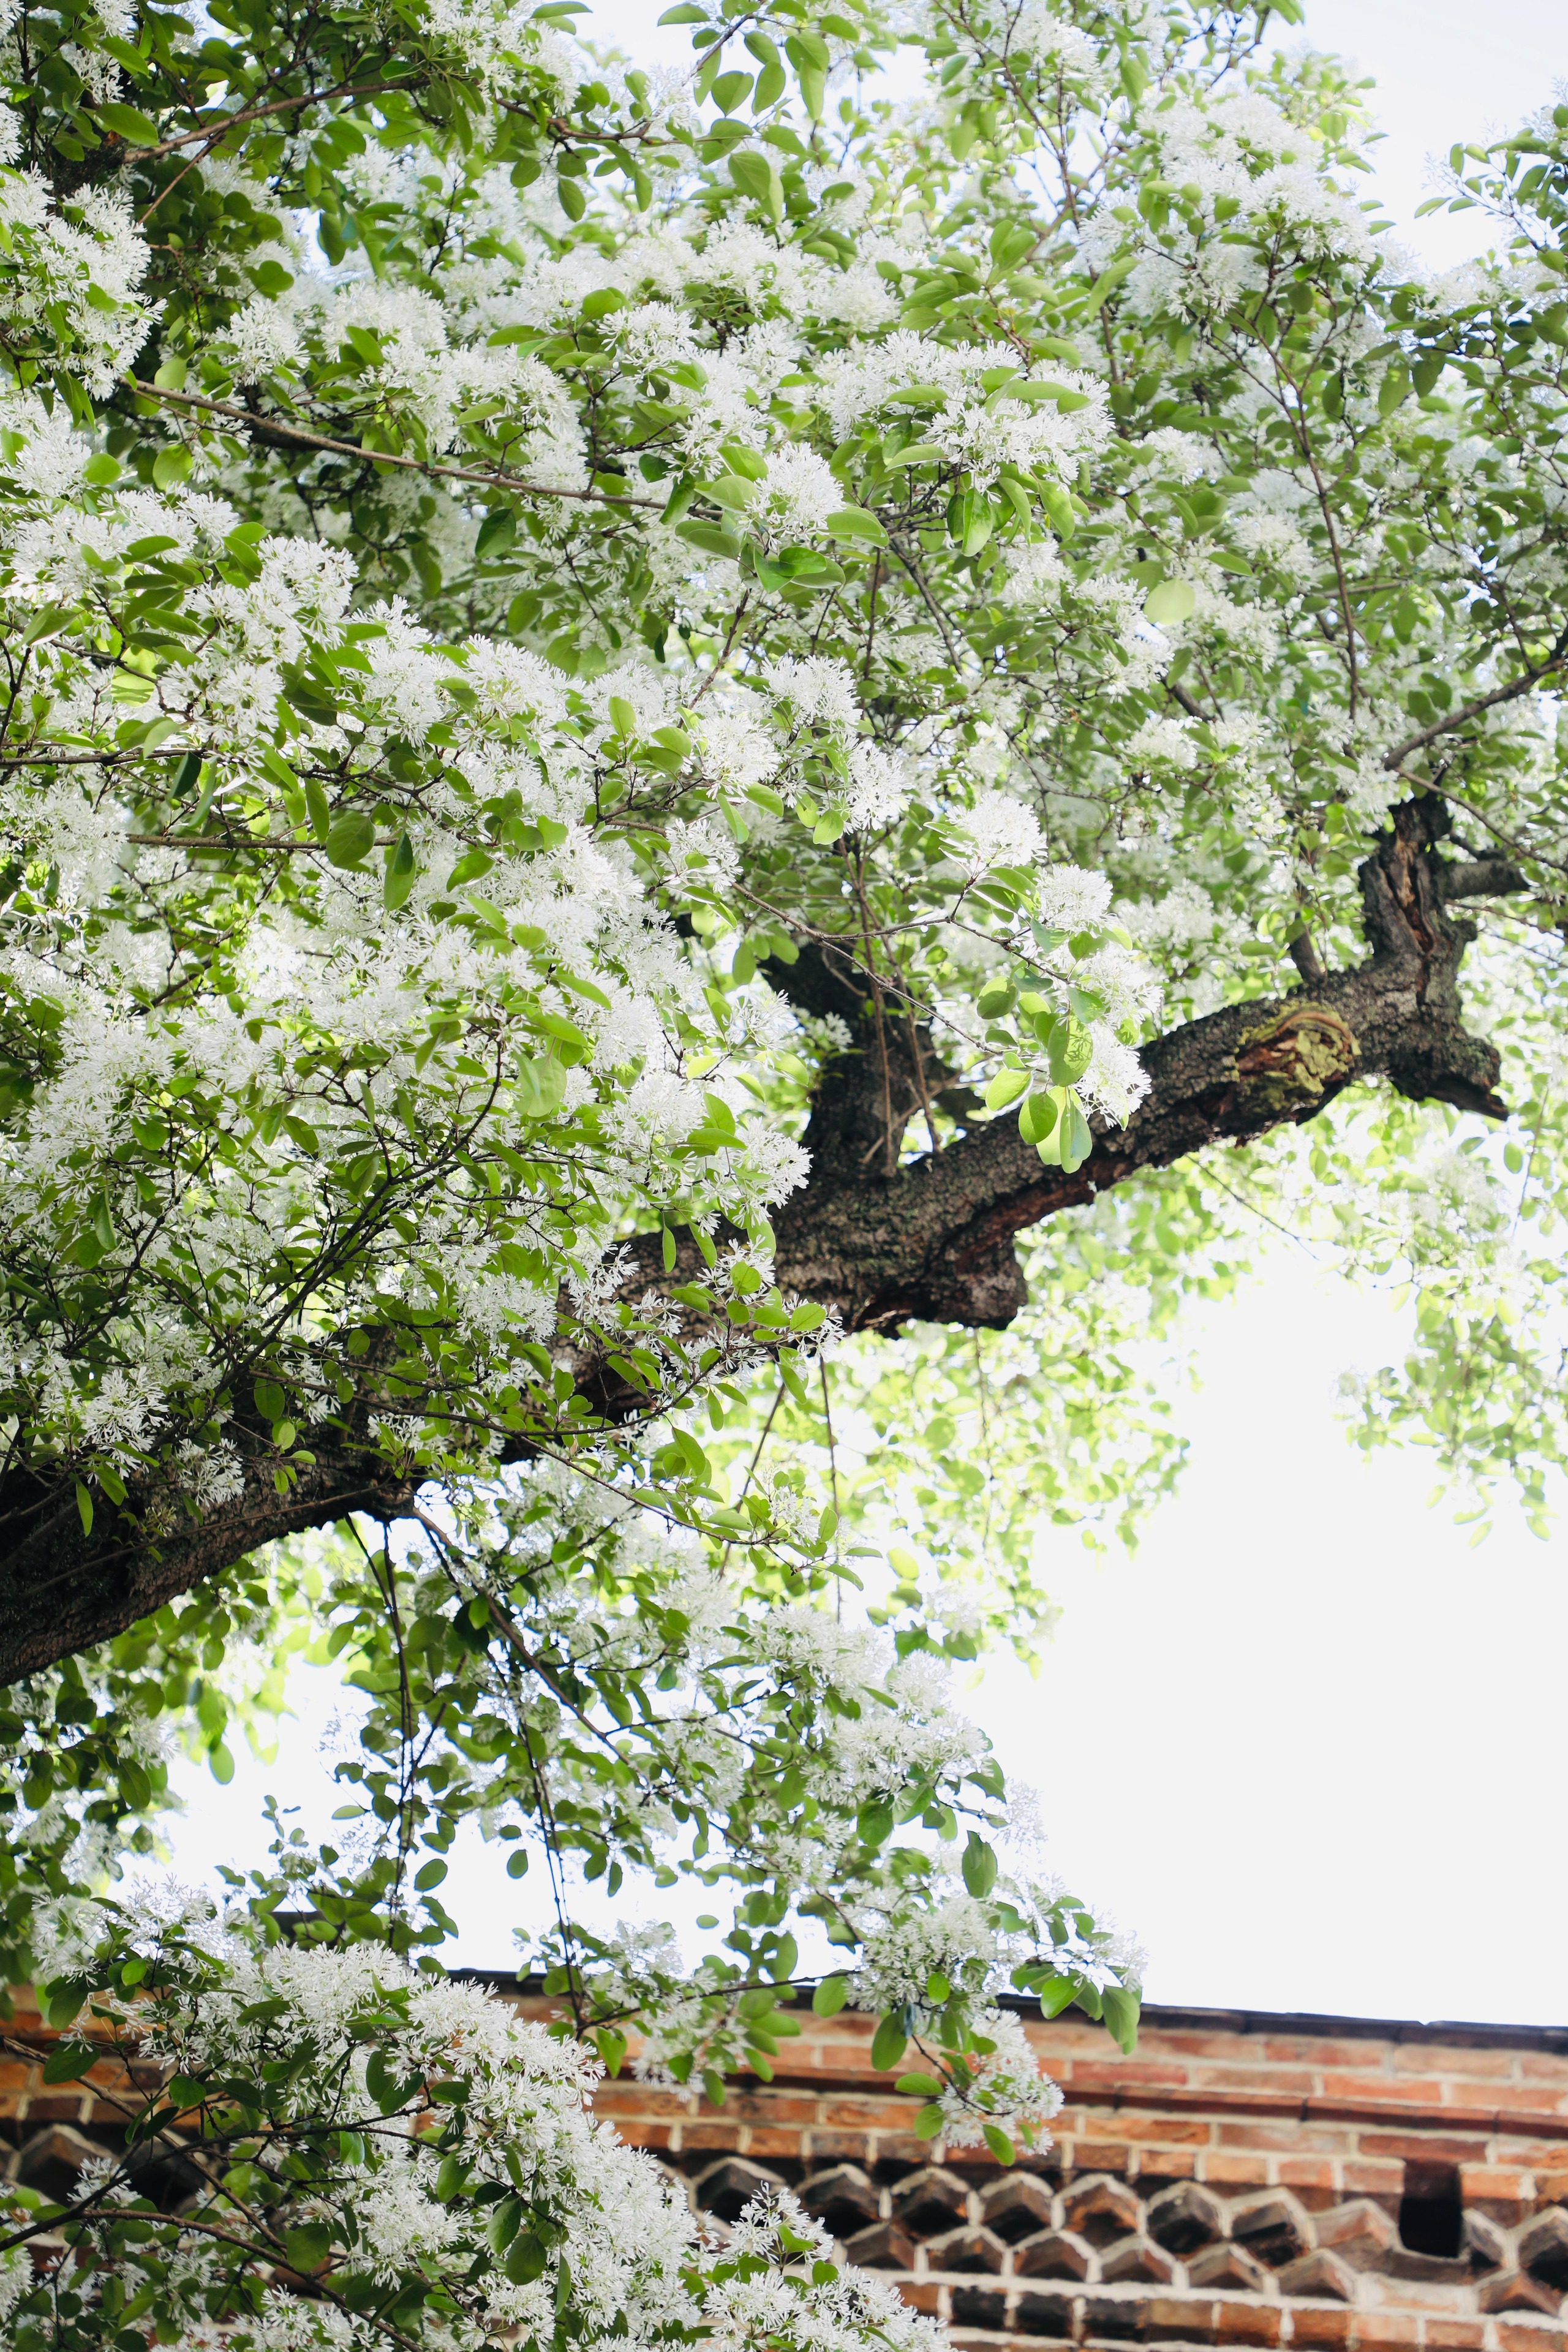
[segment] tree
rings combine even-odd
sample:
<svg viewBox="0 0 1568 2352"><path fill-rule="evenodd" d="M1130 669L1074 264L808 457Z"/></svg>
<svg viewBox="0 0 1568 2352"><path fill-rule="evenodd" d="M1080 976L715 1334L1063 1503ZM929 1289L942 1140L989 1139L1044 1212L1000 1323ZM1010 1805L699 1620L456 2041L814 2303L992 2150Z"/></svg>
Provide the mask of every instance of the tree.
<svg viewBox="0 0 1568 2352"><path fill-rule="evenodd" d="M57 0L13 21L4 220L5 940L5 1433L0 1673L12 1678L4 1889L12 1973L44 1967L61 2019L148 1987L175 2045L289 1931L331 1971L342 2031L429 2072L351 1989L360 1942L431 1958L445 1851L470 1815L527 1856L732 1882L734 1923L690 1982L671 1951L619 1948L562 1916L542 1958L609 2064L634 2022L680 2080L765 2063L806 1924L838 1946L890 2066L916 2033L930 2130L1039 2128L1044 2095L987 2005L1005 1978L1132 2029L1137 1969L1072 1897L997 1861L1004 1790L931 1676L989 1632L1037 1639L1037 1522L1134 1525L1179 1457L1130 1342L1234 1275L1259 1218L1293 1223L1416 1289L1413 1355L1363 1393L1364 1439L1417 1423L1467 1493L1513 1475L1539 1523L1563 1443L1553 1378L1563 808L1554 701L1567 645L1562 482L1568 108L1453 162L1452 204L1486 218L1492 257L1441 281L1412 270L1352 191L1368 118L1335 60L1264 47L1269 10L940 0L900 32L928 62L925 98L890 106L869 76L896 41L877 6L685 5L694 70L677 86L574 46L563 4L211 0L205 16ZM247 1643L340 1654L367 1705L353 1831L236 1879L244 1948L117 1909L115 1871L149 1843L165 1783L160 1718L226 1769ZM304 2006L277 2030L306 2069L336 2063ZM867 1575L876 1635L824 1605ZM248 2133L259 2077L223 2090Z"/></svg>

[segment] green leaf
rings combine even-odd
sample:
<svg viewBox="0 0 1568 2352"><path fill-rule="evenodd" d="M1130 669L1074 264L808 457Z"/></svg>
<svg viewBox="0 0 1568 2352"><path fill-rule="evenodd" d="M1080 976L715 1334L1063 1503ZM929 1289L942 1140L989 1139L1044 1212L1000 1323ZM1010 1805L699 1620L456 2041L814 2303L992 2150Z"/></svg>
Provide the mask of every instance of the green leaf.
<svg viewBox="0 0 1568 2352"><path fill-rule="evenodd" d="M996 2125L986 2123L982 2126L985 2144L998 2163L1009 2167L1016 2161L1016 2152L1011 2138Z"/></svg>
<svg viewBox="0 0 1568 2352"><path fill-rule="evenodd" d="M1021 1108L1018 1117L1019 1133L1025 1141L1037 1145L1051 1134L1058 1122L1058 1106L1053 1094L1035 1092L1030 1094Z"/></svg>
<svg viewBox="0 0 1568 2352"><path fill-rule="evenodd" d="M140 147L156 147L160 142L161 135L156 124L148 115L137 109L119 101L101 101L94 104L92 110L97 119L112 133L129 145Z"/></svg>
<svg viewBox="0 0 1568 2352"><path fill-rule="evenodd" d="M1067 1173L1074 1173L1091 1155L1094 1139L1084 1113L1076 1097L1069 1096L1056 1141L1060 1152L1060 1164Z"/></svg>
<svg viewBox="0 0 1568 2352"><path fill-rule="evenodd" d="M1029 1084L1028 1073L1021 1069L1005 1067L989 1083L984 1091L984 1098L987 1108L995 1110L1005 1108L1026 1091Z"/></svg>
<svg viewBox="0 0 1568 2352"><path fill-rule="evenodd" d="M94 1510L90 1493L85 1483L79 1478L75 1483L75 1496L83 1534L89 1537L92 1531Z"/></svg>
<svg viewBox="0 0 1568 2352"><path fill-rule="evenodd" d="M501 2256L515 2240L521 2228L525 2210L521 2197L513 2194L505 2198L493 2210L487 2227L487 2235L493 2252Z"/></svg>
<svg viewBox="0 0 1568 2352"><path fill-rule="evenodd" d="M155 488L164 491L174 489L187 478L193 468L193 460L190 449L183 445L174 445L162 449L154 460L153 474Z"/></svg>
<svg viewBox="0 0 1568 2352"><path fill-rule="evenodd" d="M516 535L517 519L515 511L509 507L490 510L480 527L475 547L476 560L481 561L503 552L510 547Z"/></svg>
<svg viewBox="0 0 1568 2352"><path fill-rule="evenodd" d="M517 1102L522 1116L531 1118L552 1118L560 1109L564 1097L566 1077L565 1066L554 1056L547 1055L520 1062L517 1074Z"/></svg>
<svg viewBox="0 0 1568 2352"><path fill-rule="evenodd" d="M830 535L840 541L862 541L884 547L889 544L887 533L878 517L867 509L847 507L829 512L825 520L825 527Z"/></svg>
<svg viewBox="0 0 1568 2352"><path fill-rule="evenodd" d="M531 2231L517 2237L506 2257L502 2266L505 2276L514 2284L526 2284L539 2277L545 2267L546 2247Z"/></svg>
<svg viewBox="0 0 1568 2352"><path fill-rule="evenodd" d="M907 2046L908 2035L900 2019L893 2014L881 2019L873 2037L870 2053L870 2063L874 2070L881 2072L889 2071L897 2064Z"/></svg>
<svg viewBox="0 0 1568 2352"><path fill-rule="evenodd" d="M1176 625L1191 618L1195 607L1195 594L1193 585L1186 581L1167 580L1161 583L1151 591L1145 602L1146 615L1159 625Z"/></svg>
<svg viewBox="0 0 1568 2352"><path fill-rule="evenodd" d="M459 889L470 882L483 877L492 870L495 863L494 856L476 847L465 853L458 861L447 875L445 887L448 890Z"/></svg>
<svg viewBox="0 0 1568 2352"><path fill-rule="evenodd" d="M43 2082L50 2085L79 2081L104 2057L104 2052L84 2043L66 2041L58 2045L46 2059L43 2069Z"/></svg>
<svg viewBox="0 0 1568 2352"><path fill-rule="evenodd" d="M815 2013L820 2018L830 2018L837 2014L844 2007L848 1996L849 1979L844 1974L825 1978L816 1987L813 1994L812 2006Z"/></svg>
<svg viewBox="0 0 1568 2352"><path fill-rule="evenodd" d="M278 1383L268 1379L261 1378L253 1382L253 1395L257 1410L262 1419L270 1424L276 1423L283 1418L286 1407L286 1393Z"/></svg>
<svg viewBox="0 0 1568 2352"><path fill-rule="evenodd" d="M310 2275L327 2261L331 2248L332 2233L331 2226L324 2222L314 2222L283 2231L283 2240L289 2264L296 2272Z"/></svg>
<svg viewBox="0 0 1568 2352"><path fill-rule="evenodd" d="M992 1846L977 1832L970 1831L962 1862L962 1873L964 1885L970 1895L977 1900L988 1895L995 1883L998 1872L997 1857Z"/></svg>
<svg viewBox="0 0 1568 2352"><path fill-rule="evenodd" d="M900 2075L895 2082L895 2089L899 2094L928 2099L940 2098L945 2086L938 2078L927 2073L914 2072Z"/></svg>
<svg viewBox="0 0 1568 2352"><path fill-rule="evenodd" d="M679 535L702 551L719 556L738 560L742 543L738 536L717 524L693 518L677 525Z"/></svg>
<svg viewBox="0 0 1568 2352"><path fill-rule="evenodd" d="M1087 1071L1093 1054L1092 1039L1088 1028L1070 1016L1066 1023L1058 1026L1051 1038L1048 1052L1050 1076L1054 1086L1062 1087L1075 1084Z"/></svg>
<svg viewBox="0 0 1568 2352"><path fill-rule="evenodd" d="M405 903L411 892L417 875L416 862L409 835L404 832L390 857L384 880L383 891L384 902L389 910L395 910Z"/></svg>
<svg viewBox="0 0 1568 2352"><path fill-rule="evenodd" d="M1111 1987L1103 1990L1101 1998L1105 2022L1125 2054L1131 2055L1136 2048L1141 2004L1138 1996L1129 1989Z"/></svg>
<svg viewBox="0 0 1568 2352"><path fill-rule="evenodd" d="M40 643L59 634L78 619L78 612L75 606L49 605L36 613L23 633L23 644L31 645Z"/></svg>
<svg viewBox="0 0 1568 2352"><path fill-rule="evenodd" d="M337 817L329 827L325 845L328 859L336 866L346 869L358 866L374 847L374 825L369 814L353 809Z"/></svg>
<svg viewBox="0 0 1568 2352"><path fill-rule="evenodd" d="M1078 1988L1076 1979L1056 1979L1047 1982L1038 1994L1041 2016L1048 2021L1059 2015L1074 2000Z"/></svg>
<svg viewBox="0 0 1568 2352"><path fill-rule="evenodd" d="M1379 385L1377 405L1380 417L1386 418L1399 407L1409 394L1412 386L1409 373L1403 364L1396 363L1386 370Z"/></svg>
<svg viewBox="0 0 1568 2352"><path fill-rule="evenodd" d="M308 817L312 834L319 843L325 845L331 829L331 817L330 805L323 789L318 782L312 779L305 784L304 791Z"/></svg>

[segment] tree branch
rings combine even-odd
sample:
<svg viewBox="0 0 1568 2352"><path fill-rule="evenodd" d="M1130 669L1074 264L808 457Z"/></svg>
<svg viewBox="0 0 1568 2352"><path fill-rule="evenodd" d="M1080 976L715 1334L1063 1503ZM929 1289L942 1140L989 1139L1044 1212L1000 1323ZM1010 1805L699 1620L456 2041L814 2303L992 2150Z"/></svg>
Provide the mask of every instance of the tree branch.
<svg viewBox="0 0 1568 2352"><path fill-rule="evenodd" d="M1488 710L1529 692L1561 666L1568 648L1568 628L1563 628L1544 660L1525 669L1520 676L1402 740L1384 756L1384 769L1396 772L1409 755L1448 734Z"/></svg>
<svg viewBox="0 0 1568 2352"><path fill-rule="evenodd" d="M1150 1091L1124 1130L1098 1120L1090 1158L1072 1174L1043 1165L1009 1115L974 1125L940 1152L899 1164L907 1123L947 1079L927 1032L915 1022L885 1022L879 1053L870 982L852 938L768 966L770 979L803 1010L843 1020L852 1042L823 1072L805 1136L812 1176L775 1219L779 1285L837 1307L847 1328L891 1331L910 1318L990 1328L1009 1323L1027 1298L1015 1238L1046 1218L1198 1150L1306 1121L1350 1084L1381 1076L1401 1095L1501 1118L1497 1049L1462 1028L1458 966L1476 926L1446 911L1458 900L1524 889L1520 870L1500 856L1447 861L1436 847L1450 823L1446 802L1430 793L1394 810L1391 830L1360 871L1368 956L1352 970L1318 975L1287 992L1233 1004L1155 1039L1142 1053ZM312 1432L316 1465L279 1496L268 1430L240 1416L228 1425L245 1461L245 1492L197 1520L174 1497L139 1497L140 1525L103 1510L101 1531L83 1536L69 1484L51 1494L18 1473L0 1486L0 1527L14 1530L0 1560L0 1684L106 1638L276 1537L362 1511L394 1519L413 1508L414 1494L380 1462L368 1422L374 1408L374 1370L342 1436ZM634 1241L628 1289L669 1291L705 1271L691 1236L679 1240L674 1271L664 1270L660 1234ZM585 1366L584 1385L606 1410L620 1409L612 1375Z"/></svg>
<svg viewBox="0 0 1568 2352"><path fill-rule="evenodd" d="M128 374L124 381L138 395L155 401L214 415L244 425L255 439L277 438L297 446L347 456L371 463L542 498L661 509L667 501L630 493L624 495L595 489L569 489L539 485L501 469L467 468L363 446L311 432L274 415L259 415L247 409L198 395L169 390Z"/></svg>

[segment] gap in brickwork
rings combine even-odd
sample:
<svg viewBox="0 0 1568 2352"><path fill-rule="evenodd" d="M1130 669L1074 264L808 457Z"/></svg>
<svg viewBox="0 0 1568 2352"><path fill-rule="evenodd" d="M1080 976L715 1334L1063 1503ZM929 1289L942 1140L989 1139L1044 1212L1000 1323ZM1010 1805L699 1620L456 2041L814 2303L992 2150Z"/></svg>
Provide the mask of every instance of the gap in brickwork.
<svg viewBox="0 0 1568 2352"><path fill-rule="evenodd" d="M1399 2206L1397 2223L1400 2241L1407 2252L1452 2259L1462 2251L1463 2208L1459 2170L1457 2165L1433 2160L1414 2159L1405 2161L1404 2189Z"/></svg>

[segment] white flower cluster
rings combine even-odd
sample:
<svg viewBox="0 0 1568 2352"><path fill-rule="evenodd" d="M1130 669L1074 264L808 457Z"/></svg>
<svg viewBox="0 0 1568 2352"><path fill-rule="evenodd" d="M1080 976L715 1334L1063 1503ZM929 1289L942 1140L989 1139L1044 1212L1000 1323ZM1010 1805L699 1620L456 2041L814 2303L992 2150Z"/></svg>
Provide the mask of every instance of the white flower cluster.
<svg viewBox="0 0 1568 2352"><path fill-rule="evenodd" d="M319 2269L363 2272L384 2293L435 2290L441 2305L440 2341L459 2352L541 2331L569 2304L574 2338L650 2347L695 2332L727 2347L797 2346L809 2352L859 2352L873 2342L904 2352L935 2352L939 2336L879 2283L811 2268L831 2252L824 2232L787 2196L748 2209L720 2265L652 2162L592 2117L591 2098L600 2070L578 2047L476 1988L419 1974L381 1948L262 1949L188 1904L145 1917L116 1948L163 1956L165 1982L152 2001L105 1994L100 2012L117 2018L130 2056L189 2080L249 2084L270 2125L246 2176L229 2174L222 2230L205 2230L206 2199L142 2229L133 2262L192 2317L195 2342L208 2338L203 2317L224 2304L226 2267L250 2228L244 2178L266 2188L269 2244L297 2230ZM291 2278L264 2260L255 2287L236 2298L215 2338L240 2352L321 2346L341 2352L382 2341L379 2318L334 2296L301 2303ZM80 2255L67 2255L63 2273L91 2311L122 2272L96 2259L93 2221L112 2225L135 2189L131 2175L110 2165L83 2183L89 2225ZM286 2151L301 2129L308 2147L335 2125L338 2161L304 2167ZM27 2263L0 2271L0 2315L16 2309L32 2283ZM455 2166L442 2122L458 2113L462 2154ZM737 2246L758 2259L736 2265Z"/></svg>

